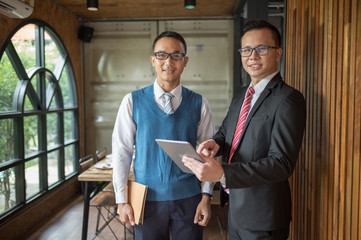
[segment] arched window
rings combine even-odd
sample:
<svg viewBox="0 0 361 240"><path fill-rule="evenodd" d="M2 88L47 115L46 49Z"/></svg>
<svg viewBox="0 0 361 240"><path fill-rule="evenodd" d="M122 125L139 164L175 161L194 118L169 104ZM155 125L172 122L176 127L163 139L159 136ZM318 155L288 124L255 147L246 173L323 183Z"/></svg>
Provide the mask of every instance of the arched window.
<svg viewBox="0 0 361 240"><path fill-rule="evenodd" d="M78 131L78 107L76 86L70 58L63 44L57 34L46 23L39 21L29 21L21 24L8 38L0 52L0 216L3 217L14 210L26 204L77 173L78 146L79 142Z"/></svg>

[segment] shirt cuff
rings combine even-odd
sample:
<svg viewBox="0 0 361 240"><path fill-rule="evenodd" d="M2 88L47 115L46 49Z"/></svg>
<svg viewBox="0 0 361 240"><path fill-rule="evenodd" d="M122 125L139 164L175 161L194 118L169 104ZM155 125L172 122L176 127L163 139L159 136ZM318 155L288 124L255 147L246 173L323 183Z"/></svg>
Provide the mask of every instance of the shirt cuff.
<svg viewBox="0 0 361 240"><path fill-rule="evenodd" d="M203 193L201 194L209 197L212 198L212 195L208 193L204 193L206 192Z"/></svg>
<svg viewBox="0 0 361 240"><path fill-rule="evenodd" d="M128 203L128 196L127 191L128 193L128 188L127 186L123 188L125 188L125 191L123 191L115 192L115 199L117 204L120 203Z"/></svg>
<svg viewBox="0 0 361 240"><path fill-rule="evenodd" d="M206 193L212 196L213 192L213 187L214 189L215 182L202 182L201 185L201 190L202 194L205 193Z"/></svg>

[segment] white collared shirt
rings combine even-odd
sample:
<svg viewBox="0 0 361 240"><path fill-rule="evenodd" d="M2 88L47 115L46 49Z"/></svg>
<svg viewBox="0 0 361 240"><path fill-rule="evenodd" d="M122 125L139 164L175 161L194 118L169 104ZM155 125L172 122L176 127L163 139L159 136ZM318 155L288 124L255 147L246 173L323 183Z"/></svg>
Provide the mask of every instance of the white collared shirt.
<svg viewBox="0 0 361 240"><path fill-rule="evenodd" d="M118 111L112 136L112 149L113 171L113 181L116 198L116 203L127 203L128 197L128 191L127 182L132 161L134 141L135 141L136 127L132 117L132 111L133 107L132 102L132 96L129 92L123 99ZM198 125L197 138L197 144L199 144L213 136L215 132L215 128L210 107L207 100L202 96L201 118ZM175 96L171 100L174 112L180 105L182 100L182 85L180 84L170 92ZM158 106L163 110L165 106L164 107L163 95L164 91L155 80L154 85L154 98ZM214 183L208 182L202 182L201 186L202 190L201 191L212 195Z"/></svg>
<svg viewBox="0 0 361 240"><path fill-rule="evenodd" d="M275 72L269 75L265 78L263 79L254 86L253 87L255 91L255 92L252 96L251 105L249 111L250 112L256 102L263 91L267 85L271 80L278 72L278 71ZM252 86L252 83L250 83L249 87ZM248 89L247 90L248 92Z"/></svg>
<svg viewBox="0 0 361 240"><path fill-rule="evenodd" d="M176 88L171 91L170 93L172 93L174 97L171 98L172 108L173 106L173 111L177 111L175 110L180 106L182 99L182 86L180 83ZM165 92L159 85L155 80L154 87L154 97L156 101L159 108L163 110L165 106L164 97L163 95Z"/></svg>

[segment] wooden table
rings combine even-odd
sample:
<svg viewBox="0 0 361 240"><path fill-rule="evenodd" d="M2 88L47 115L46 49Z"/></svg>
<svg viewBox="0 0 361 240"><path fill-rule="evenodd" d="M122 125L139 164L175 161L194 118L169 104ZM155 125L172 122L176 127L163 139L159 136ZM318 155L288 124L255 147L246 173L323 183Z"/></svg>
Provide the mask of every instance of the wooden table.
<svg viewBox="0 0 361 240"><path fill-rule="evenodd" d="M78 178L79 181L100 181L111 182L112 180L113 169L99 169L94 166L91 167L79 175ZM98 163L106 162L103 160Z"/></svg>
<svg viewBox="0 0 361 240"><path fill-rule="evenodd" d="M85 240L87 239L88 226L89 212L89 205L90 199L89 182L96 182L100 181L107 182L111 182L112 180L113 170L111 169L99 169L94 166L92 166L78 176L78 180L84 182L84 190L83 194L84 202L83 221L82 230L82 239ZM134 174L131 170L131 172L129 175L129 179L130 181L134 181ZM106 159L101 161L98 163L102 163L106 161Z"/></svg>

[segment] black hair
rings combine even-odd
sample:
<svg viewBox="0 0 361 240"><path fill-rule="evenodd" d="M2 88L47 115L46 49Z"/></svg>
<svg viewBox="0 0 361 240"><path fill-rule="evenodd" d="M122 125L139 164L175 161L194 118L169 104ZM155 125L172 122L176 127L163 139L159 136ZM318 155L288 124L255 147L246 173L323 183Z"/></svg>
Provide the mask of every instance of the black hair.
<svg viewBox="0 0 361 240"><path fill-rule="evenodd" d="M271 30L272 35L277 47L281 47L281 36L279 31L275 26L268 22L264 20L258 19L254 20L251 20L246 23L243 27L243 31L242 38L246 32L253 30L258 30L260 29L267 28L270 30Z"/></svg>
<svg viewBox="0 0 361 240"><path fill-rule="evenodd" d="M178 40L183 44L185 52L186 55L187 51L187 46L185 41L183 37L179 33L172 31L165 31L163 32L155 38L154 42L152 47L154 52L154 50L155 46L158 40L160 40L162 38L168 37L173 38Z"/></svg>

